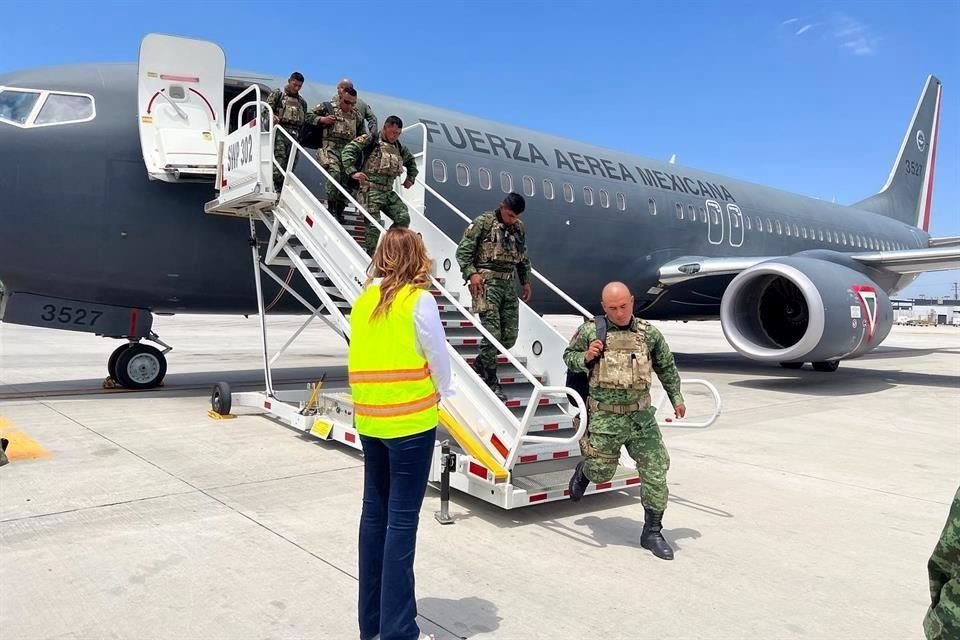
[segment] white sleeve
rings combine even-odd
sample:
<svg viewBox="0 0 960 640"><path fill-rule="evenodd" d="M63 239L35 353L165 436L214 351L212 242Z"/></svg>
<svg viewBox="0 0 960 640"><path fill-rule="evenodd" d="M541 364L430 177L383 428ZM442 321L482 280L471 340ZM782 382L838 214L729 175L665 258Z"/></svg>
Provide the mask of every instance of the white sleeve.
<svg viewBox="0 0 960 640"><path fill-rule="evenodd" d="M414 312L418 343L429 366L434 384L442 397L447 397L455 394L452 382L452 373L450 360L446 345L446 335L440 319L438 307L433 295L426 293L419 297Z"/></svg>

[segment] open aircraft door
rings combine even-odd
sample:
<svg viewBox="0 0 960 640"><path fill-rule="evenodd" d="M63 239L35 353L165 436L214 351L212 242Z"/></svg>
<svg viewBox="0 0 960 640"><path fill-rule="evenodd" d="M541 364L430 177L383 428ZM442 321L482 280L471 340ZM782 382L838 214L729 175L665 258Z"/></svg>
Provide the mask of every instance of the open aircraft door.
<svg viewBox="0 0 960 640"><path fill-rule="evenodd" d="M141 145L146 168L151 179L173 182L188 181L213 181L217 175L219 145L223 136L223 120L225 56L219 45L205 41L149 33L141 42L138 72L138 111Z"/></svg>

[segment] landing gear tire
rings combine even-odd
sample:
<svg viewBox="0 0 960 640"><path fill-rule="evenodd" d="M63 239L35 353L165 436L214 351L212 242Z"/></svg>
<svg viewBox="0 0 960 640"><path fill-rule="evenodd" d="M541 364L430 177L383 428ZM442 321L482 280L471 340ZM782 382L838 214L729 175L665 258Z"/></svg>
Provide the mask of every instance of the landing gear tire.
<svg viewBox="0 0 960 640"><path fill-rule="evenodd" d="M136 343L130 345L117 356L114 379L124 388L140 390L153 388L160 385L166 373L167 365L165 356L157 348L147 345Z"/></svg>
<svg viewBox="0 0 960 640"><path fill-rule="evenodd" d="M107 364L108 374L115 382L117 379L117 375L116 364L119 357L123 352L131 346L131 343L126 343L114 350L110 356Z"/></svg>
<svg viewBox="0 0 960 640"><path fill-rule="evenodd" d="M829 361L817 362L813 362L812 365L814 370L820 372L833 372L837 370L839 366L839 360L831 360Z"/></svg>
<svg viewBox="0 0 960 640"><path fill-rule="evenodd" d="M220 415L229 415L230 413L232 402L231 389L229 384L225 382L220 382L215 385L211 395L211 407L214 412Z"/></svg>
<svg viewBox="0 0 960 640"><path fill-rule="evenodd" d="M790 370L797 370L802 369L804 362L781 362L780 365L782 368Z"/></svg>

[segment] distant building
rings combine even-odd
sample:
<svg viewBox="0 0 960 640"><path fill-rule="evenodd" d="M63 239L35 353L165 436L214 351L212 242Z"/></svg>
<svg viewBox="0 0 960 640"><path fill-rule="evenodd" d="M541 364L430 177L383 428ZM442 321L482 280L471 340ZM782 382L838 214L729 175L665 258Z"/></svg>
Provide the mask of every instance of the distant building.
<svg viewBox="0 0 960 640"><path fill-rule="evenodd" d="M894 315L894 323L899 324L947 325L960 326L960 300L953 300L945 298L916 298L912 299L898 298L891 298Z"/></svg>

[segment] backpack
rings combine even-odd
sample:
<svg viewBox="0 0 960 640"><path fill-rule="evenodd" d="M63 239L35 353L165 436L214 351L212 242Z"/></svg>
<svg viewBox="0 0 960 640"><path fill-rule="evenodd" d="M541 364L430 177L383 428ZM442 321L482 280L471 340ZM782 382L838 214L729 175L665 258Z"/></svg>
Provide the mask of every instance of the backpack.
<svg viewBox="0 0 960 640"><path fill-rule="evenodd" d="M593 362L587 365L587 372L573 371L567 370L565 385L575 391L586 401L589 394L589 378L593 368L600 360L599 355ZM606 319L604 315L599 315L594 318L597 329L597 339L601 341L605 346L607 327Z"/></svg>
<svg viewBox="0 0 960 640"><path fill-rule="evenodd" d="M320 149L323 145L323 126L319 124L304 124L301 135L300 143L304 148L311 149ZM325 102L321 104L325 109L327 113L332 113L333 106L331 102Z"/></svg>

